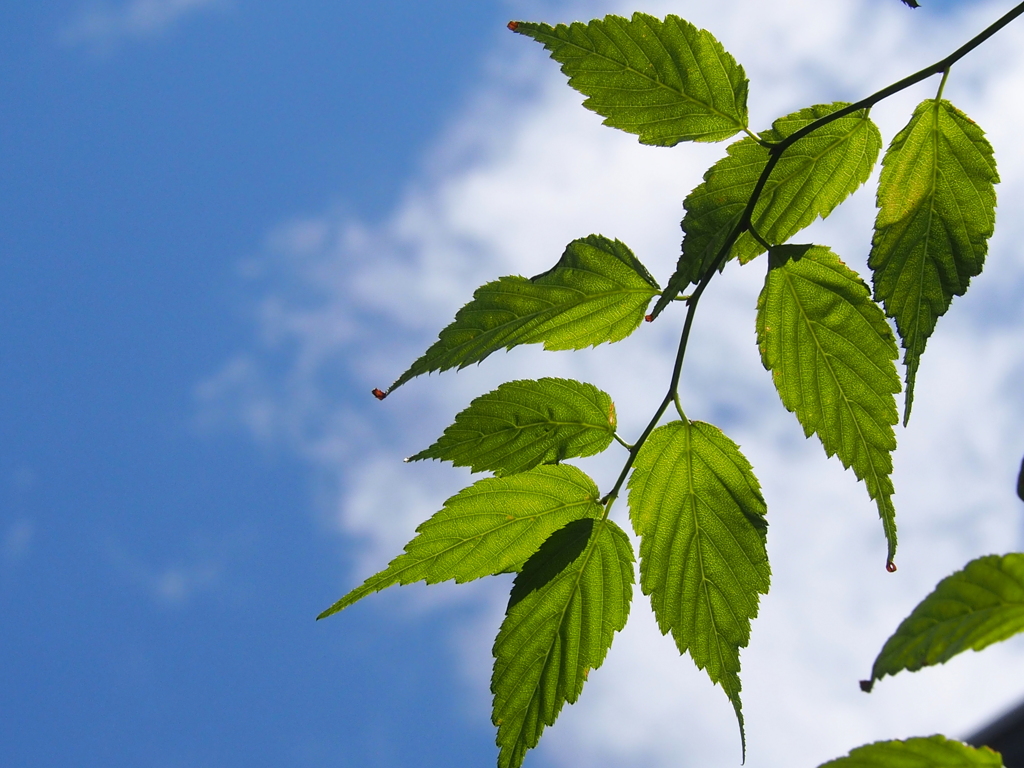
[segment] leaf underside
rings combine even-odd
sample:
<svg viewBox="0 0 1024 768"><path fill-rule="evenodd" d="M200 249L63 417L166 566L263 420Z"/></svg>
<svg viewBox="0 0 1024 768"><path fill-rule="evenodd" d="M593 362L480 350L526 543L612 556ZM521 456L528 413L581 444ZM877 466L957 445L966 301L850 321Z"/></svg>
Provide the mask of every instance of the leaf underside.
<svg viewBox="0 0 1024 768"><path fill-rule="evenodd" d="M732 136L747 126L747 81L743 69L711 34L676 16L668 15L664 21L644 13L634 13L631 19L611 15L585 23L560 24L554 27L542 23L516 22L513 30L541 42L568 77L571 86L587 97L584 106L604 117L604 124L637 135L642 144L672 146L682 141L719 141Z"/></svg>
<svg viewBox="0 0 1024 768"><path fill-rule="evenodd" d="M768 243L781 244L819 217L824 218L868 179L882 145L880 133L865 110L832 121L785 150L768 179L750 218L755 229ZM769 150L748 136L728 146L727 155L707 171L702 182L685 198L684 239L677 269L654 310L655 316L689 284L698 284L715 261L742 216L760 176L769 161ZM776 120L772 128L760 134L761 139L775 144L815 121L849 105L842 102L810 107ZM765 250L748 232L743 232L733 245L726 260L737 257L744 264Z"/></svg>
<svg viewBox="0 0 1024 768"><path fill-rule="evenodd" d="M743 724L740 698L739 649L748 645L751 620L757 615L759 595L768 593L770 572L766 549L766 506L751 467L736 445L714 426L700 422L676 421L654 430L639 452L629 484L629 508L634 529L641 538L641 589L650 598L661 632L671 633L681 653L688 653L700 669L706 670L711 680L721 685L735 708L742 736Z"/></svg>
<svg viewBox="0 0 1024 768"><path fill-rule="evenodd" d="M954 296L964 295L972 278L981 272L994 226L996 197L993 185L998 181L993 152L980 127L948 101L929 99L919 104L906 128L898 133L884 156L877 197L878 212L869 263L873 273L875 299L882 302L887 315L895 320L905 353L906 381L904 424L909 420L920 357L939 317L947 311Z"/></svg>
<svg viewBox="0 0 1024 768"><path fill-rule="evenodd" d="M386 569L372 576L317 617L324 618L340 611L368 595L393 585L424 581L431 584L453 579L460 583L485 576L517 571L553 532L575 520L600 516L603 508L597 503L599 492L592 480L580 470L570 465L541 466L507 478L486 478L464 489L446 501L444 507L417 528L417 536L406 545L404 553L393 560Z"/></svg>
<svg viewBox="0 0 1024 768"><path fill-rule="evenodd" d="M546 350L574 350L623 339L635 330L642 321L651 298L660 291L656 281L623 243L596 235L570 242L555 268L529 279L518 276L502 277L477 289L472 300L456 313L455 320L440 332L438 340L389 388L388 393L418 375L478 363L497 350L530 343L543 343Z"/></svg>
<svg viewBox="0 0 1024 768"><path fill-rule="evenodd" d="M1024 554L1012 553L1004 556L990 555L973 560L961 570L940 581L933 592L918 604L887 641L873 665L872 681L903 670L914 671L923 667L944 663L956 655L969 649L979 651L991 644L1004 640L1024 630Z"/></svg>
<svg viewBox="0 0 1024 768"><path fill-rule="evenodd" d="M407 460L435 459L452 461L456 466L469 466L475 472L490 470L503 477L528 470L540 464L560 462L568 458L590 456L605 450L614 438L616 423L615 409L610 396L592 385L569 379L544 378L508 382L471 402L470 406L457 415L454 422L433 445Z"/></svg>
<svg viewBox="0 0 1024 768"><path fill-rule="evenodd" d="M870 496L876 502L888 543L888 561L893 562L896 545L895 511L892 503L891 454L896 445L893 425L898 421L894 394L900 391L900 382L893 361L898 355L894 337L880 308L872 301L865 282L826 247L793 245L772 248L768 277L758 300L757 334L763 365L770 371L785 408L795 413L807 436L817 433L828 456L835 455L865 483Z"/></svg>
<svg viewBox="0 0 1024 768"><path fill-rule="evenodd" d="M529 560L515 580L506 616L494 644L494 664L491 689L494 696L492 720L498 729L496 743L500 748L498 768L519 768L527 751L537 745L543 728L553 724L563 705L577 701L590 670L601 666L615 633L626 624L634 579L632 548L624 532L610 520L579 520L554 533Z"/></svg>
<svg viewBox="0 0 1024 768"><path fill-rule="evenodd" d="M877 742L853 749L848 755L823 764L818 768L1002 768L1003 763L999 754L986 747L976 748L940 735L929 737Z"/></svg>

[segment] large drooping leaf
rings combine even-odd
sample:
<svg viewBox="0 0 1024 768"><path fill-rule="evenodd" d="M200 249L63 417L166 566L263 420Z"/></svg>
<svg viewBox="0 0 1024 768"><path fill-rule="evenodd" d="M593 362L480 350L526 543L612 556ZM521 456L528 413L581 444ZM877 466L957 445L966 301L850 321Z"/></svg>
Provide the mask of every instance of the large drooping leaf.
<svg viewBox="0 0 1024 768"><path fill-rule="evenodd" d="M611 15L585 23L555 26L526 22L511 22L510 29L541 42L569 79L569 84L585 96L584 106L606 118L604 124L638 135L641 143L669 147L681 141L716 141L728 138L747 126L747 81L743 69L711 34L672 14L663 21L644 13L634 13L631 19Z"/></svg>
<svg viewBox="0 0 1024 768"><path fill-rule="evenodd" d="M881 136L865 110L838 119L818 129L785 150L768 179L753 211L752 224L761 237L773 244L783 244L818 217L826 217L868 178L881 148ZM728 146L727 155L707 171L702 182L685 198L684 239L677 269L654 310L655 316L689 284L697 284L714 262L738 222L770 157L768 149L748 136ZM817 105L775 120L772 129L759 134L764 141L776 143L815 121L844 107L848 104L839 102L828 105ZM747 262L765 250L747 231L735 241L728 257Z"/></svg>
<svg viewBox="0 0 1024 768"><path fill-rule="evenodd" d="M490 470L501 476L524 471L543 463L554 463L568 458L594 455L606 449L613 439L616 426L615 409L610 397L592 385L569 379L543 378L509 382L472 401L470 406L457 415L454 422L432 446L411 457L407 461L429 459L451 460L456 466L469 466L474 471Z"/></svg>
<svg viewBox="0 0 1024 768"><path fill-rule="evenodd" d="M519 768L527 751L537 745L543 728L553 724L564 703L575 703L591 669L601 666L615 633L626 624L634 577L632 548L624 532L610 520L580 519L553 534L529 560L515 580L506 615L494 645L494 665L491 689L494 695L492 722L498 727L496 743L500 747L499 768Z"/></svg>
<svg viewBox="0 0 1024 768"><path fill-rule="evenodd" d="M891 453L896 444L893 426L898 420L894 396L901 386L893 361L898 355L895 340L880 308L872 301L866 283L825 246L790 246L772 248L768 277L758 300L757 335L763 364L770 372L785 407L796 414L807 436L817 433L828 456L835 455L865 483L870 497L876 501L888 543L888 558L891 565L896 545L895 511L892 504Z"/></svg>
<svg viewBox="0 0 1024 768"><path fill-rule="evenodd" d="M600 516L603 508L597 503L599 492L592 479L571 465L541 466L507 478L489 478L478 481L447 500L443 508L417 528L417 536L406 545L404 553L393 560L386 569L369 578L317 617L331 616L370 594L396 584L408 584L420 581L434 583L453 579L460 583L485 576L519 570L553 532L575 520Z"/></svg>
<svg viewBox="0 0 1024 768"><path fill-rule="evenodd" d="M975 748L961 742L948 739L940 734L929 737L876 742L853 749L848 755L823 764L818 768L1002 768L1003 763L999 754L986 747Z"/></svg>
<svg viewBox="0 0 1024 768"><path fill-rule="evenodd" d="M993 643L1004 640L1024 630L1024 554L1012 553L1004 556L990 555L971 561L964 568L939 582L934 591L918 604L887 641L874 663L871 680L862 686L870 690L870 684L886 675L893 675L902 670L914 671L926 666L944 663L956 655L969 649L979 651Z"/></svg>
<svg viewBox="0 0 1024 768"><path fill-rule="evenodd" d="M458 311L453 322L439 333L439 339L389 388L389 392L414 377L424 373L464 367L481 361L497 350L529 343L543 343L546 350L580 349L625 338L641 324L650 299L660 291L656 281L623 243L596 234L571 242L556 265L551 270L529 279L518 276L503 277L476 290L472 301Z"/></svg>
<svg viewBox="0 0 1024 768"><path fill-rule="evenodd" d="M964 295L971 278L981 272L987 251L987 243L994 230L997 174L992 149L979 126L946 100L929 99L919 104L906 128L898 133L884 156L877 197L878 213L869 264L873 272L875 298L883 303L888 316L894 319L905 350L906 380L904 423L909 419L919 361L938 318L948 310L954 296Z"/></svg>
<svg viewBox="0 0 1024 768"><path fill-rule="evenodd" d="M641 589L650 597L661 632L671 632L681 653L689 653L699 668L706 670L712 681L721 685L734 705L742 732L739 649L749 644L750 620L757 615L759 596L769 591L770 571L766 550L766 508L757 479L738 447L714 426L700 422L676 421L654 430L640 450L629 483L629 506L634 529L641 538Z"/></svg>

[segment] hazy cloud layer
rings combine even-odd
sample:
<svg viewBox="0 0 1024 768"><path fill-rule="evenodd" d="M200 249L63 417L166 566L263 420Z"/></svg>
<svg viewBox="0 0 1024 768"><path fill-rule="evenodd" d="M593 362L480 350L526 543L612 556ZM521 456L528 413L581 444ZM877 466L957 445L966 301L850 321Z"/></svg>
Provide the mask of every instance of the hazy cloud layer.
<svg viewBox="0 0 1024 768"><path fill-rule="evenodd" d="M225 0L131 0L120 5L95 5L82 12L79 17L62 31L62 38L66 43L83 44L104 47L126 38L140 38L158 33L170 27L189 14L199 11L225 5Z"/></svg>
<svg viewBox="0 0 1024 768"><path fill-rule="evenodd" d="M428 344L479 284L502 274L534 274L550 268L570 239L596 232L625 241L663 282L678 255L680 202L724 146L641 147L632 137L603 128L531 42L510 35L496 40L494 57L472 105L455 121L386 221L360 222L333 210L281 225L270 238L267 255L245 266L258 301L259 340L200 388L207 418L239 419L262 440L286 441L310 460L335 530L364 542L359 561L339 589L387 563L422 520L471 477L446 466L400 462L435 438L469 399L509 379L561 374L591 381L613 394L627 439L637 433L662 395L682 313L671 311L621 344L573 354L516 349L465 371L416 379L379 405L368 389L389 384ZM1015 247L1022 226L1013 212L1024 191L1024 159L1014 137L1024 84L1024 29L1013 27L954 70L944 94L987 129L1000 165L1002 206L987 270L941 321L922 362L912 425L898 431L895 478L901 537L898 574L885 573L885 545L875 509L855 477L804 437L795 419L782 408L755 350L753 313L765 263L729 267L712 285L700 309L684 376L683 401L689 417L715 422L743 447L764 487L769 510L773 583L742 658L749 766L814 765L868 740L944 732L961 736L1023 695L1024 643L1016 640L923 673L886 678L869 697L857 689L884 639L936 581L978 555L1021 548L1020 507L1012 489L1023 446L1024 381L1024 259ZM977 3L947 19L876 0L836 3L787 0L773 3L647 3L651 14L679 13L712 30L748 70L753 128L767 127L774 117L815 102L856 99L939 58L1010 6L1007 2ZM731 708L723 695L661 636L641 597L603 668L592 675L582 698L545 737L541 751L553 765L636 766L739 764L739 740ZM871 183L828 220L798 238L828 244L855 268L864 269L874 213ZM490 649L504 597L484 586L470 593L489 602L483 627L455 626L452 639L465 650L468 698L485 707ZM874 110L887 143L919 100L934 95L935 79ZM607 488L623 456L613 452L580 463Z"/></svg>

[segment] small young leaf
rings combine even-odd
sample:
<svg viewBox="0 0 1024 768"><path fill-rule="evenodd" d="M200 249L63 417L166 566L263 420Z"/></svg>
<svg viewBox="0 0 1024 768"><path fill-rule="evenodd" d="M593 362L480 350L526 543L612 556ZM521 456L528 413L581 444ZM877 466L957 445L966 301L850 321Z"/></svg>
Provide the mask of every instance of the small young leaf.
<svg viewBox="0 0 1024 768"><path fill-rule="evenodd" d="M577 701L589 672L602 664L614 636L625 624L631 599L634 576L632 548L624 532L612 520L579 520L554 533L524 566L512 589L508 610L494 645L494 664L491 688L494 695L492 722L498 727L496 743L500 748L498 768L519 768L527 751L537 745L544 727L553 724L564 703Z"/></svg>
<svg viewBox="0 0 1024 768"><path fill-rule="evenodd" d="M975 748L961 742L948 739L940 734L925 738L912 738L905 740L882 741L862 746L852 750L849 755L822 764L819 768L1002 768L1003 763L999 754L986 747Z"/></svg>
<svg viewBox="0 0 1024 768"><path fill-rule="evenodd" d="M477 289L471 302L458 311L454 321L439 333L439 339L389 388L388 393L418 375L478 363L497 350L529 343L543 343L546 350L580 349L625 338L640 325L651 298L660 291L656 281L623 243L596 235L570 242L555 268L529 279L517 276L502 277Z"/></svg>
<svg viewBox="0 0 1024 768"><path fill-rule="evenodd" d="M509 382L472 401L470 406L457 415L454 422L432 446L411 457L407 461L427 459L451 460L456 466L470 466L473 472L490 470L501 476L525 471L543 463L554 463L568 458L594 455L606 449L614 437L616 425L615 409L609 396L592 385L568 379L543 378Z"/></svg>
<svg viewBox="0 0 1024 768"><path fill-rule="evenodd" d="M671 632L681 653L689 652L698 667L706 670L712 681L721 685L734 706L743 735L739 671L739 649L749 644L750 620L757 615L759 596L769 591L770 571L766 550L766 508L757 479L738 447L714 426L700 422L676 421L655 430L640 449L629 484L629 506L634 529L641 538L641 588L650 597L661 632Z"/></svg>
<svg viewBox="0 0 1024 768"><path fill-rule="evenodd" d="M954 296L964 295L971 278L981 272L987 251L987 242L994 230L997 174L992 149L980 128L948 101L930 99L920 103L906 127L897 134L884 157L877 198L878 212L869 264L873 272L875 298L883 303L887 315L894 319L905 350L906 380L904 423L909 420L920 357L939 317L947 311Z"/></svg>
<svg viewBox="0 0 1024 768"><path fill-rule="evenodd" d="M769 274L758 301L757 336L763 364L770 372L785 407L796 414L808 437L816 432L828 456L835 455L865 483L870 497L876 501L888 544L888 562L892 564L896 546L895 510L892 504L891 453L896 444L893 426L898 420L894 396L901 386L893 361L898 355L895 340L880 308L873 302L865 283L832 252L822 246L790 245L771 249Z"/></svg>
<svg viewBox="0 0 1024 768"><path fill-rule="evenodd" d="M631 20L612 15L586 23L576 22L568 26L518 22L513 30L541 42L569 79L569 84L585 96L584 106L606 118L604 124L638 135L641 143L668 147L683 141L718 141L728 138L747 126L747 81L743 69L711 34L672 14L663 21L644 13L634 13Z"/></svg>
<svg viewBox="0 0 1024 768"><path fill-rule="evenodd" d="M818 217L825 218L869 177L882 145L880 133L864 110L838 119L822 127L786 149L766 183L752 214L753 228L770 243L784 243ZM683 203L686 211L682 224L684 239L677 268L654 311L655 316L688 285L698 283L712 264L739 220L769 159L769 149L748 136L728 146L727 156L713 165ZM817 105L775 120L772 129L759 134L763 141L775 144L815 121L848 105L839 101L829 105ZM728 258L738 257L744 264L765 250L747 231L733 245Z"/></svg>
<svg viewBox="0 0 1024 768"><path fill-rule="evenodd" d="M1024 553L1012 553L1004 556L990 555L971 561L964 568L939 582L934 591L918 604L887 641L873 664L872 682L902 670L915 671L922 667L944 663L956 655L969 649L979 651L993 643L1004 640L1024 630Z"/></svg>
<svg viewBox="0 0 1024 768"><path fill-rule="evenodd" d="M552 533L572 521L602 515L602 507L597 503L599 492L591 479L577 468L569 465L541 466L508 478L488 478L477 482L447 500L443 508L418 527L416 536L406 545L404 553L393 560L386 569L371 577L318 616L324 618L340 611L368 595L396 584L409 584L421 580L431 584L453 579L460 583L485 576L518 570Z"/></svg>

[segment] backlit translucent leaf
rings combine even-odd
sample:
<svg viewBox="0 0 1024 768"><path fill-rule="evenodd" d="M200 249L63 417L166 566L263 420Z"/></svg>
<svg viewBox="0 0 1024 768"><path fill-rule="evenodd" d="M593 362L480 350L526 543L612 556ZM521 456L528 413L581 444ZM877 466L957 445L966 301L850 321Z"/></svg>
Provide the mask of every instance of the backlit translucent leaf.
<svg viewBox="0 0 1024 768"><path fill-rule="evenodd" d="M752 222L757 232L771 244L782 244L819 217L826 217L868 178L881 148L881 136L865 110L838 119L822 127L787 149L773 170L753 211ZM677 269L654 311L655 315L689 284L697 284L712 264L738 222L769 159L769 150L748 136L728 146L727 155L707 171L702 182L684 200L686 212L682 224L684 239ZM839 102L807 108L774 121L772 129L759 134L762 139L773 144L848 104ZM728 256L745 263L765 251L747 231L737 239Z"/></svg>
<svg viewBox="0 0 1024 768"><path fill-rule="evenodd" d="M589 672L601 665L616 633L626 624L634 576L632 547L623 531L610 520L583 519L572 523L553 534L523 568L514 583L506 615L494 645L494 665L491 689L494 695L492 722L498 727L499 768L519 768L527 751L537 745L543 728L553 724L564 703L577 701Z"/></svg>
<svg viewBox="0 0 1024 768"><path fill-rule="evenodd" d="M698 667L706 670L712 681L721 685L734 705L742 732L739 649L749 644L750 620L757 615L759 596L769 591L770 571L766 550L765 504L749 463L731 440L715 427L706 423L676 421L654 430L639 452L629 484L629 503L634 530L641 538L641 589L650 597L661 632L671 632L681 653L689 652Z"/></svg>
<svg viewBox="0 0 1024 768"><path fill-rule="evenodd" d="M569 84L585 96L584 106L606 118L604 124L638 135L642 143L669 147L681 141L715 141L727 139L747 125L747 81L743 69L711 34L674 15L667 16L664 21L644 13L634 13L631 19L611 15L585 23L555 26L526 22L513 22L509 27L542 43L569 78Z"/></svg>
<svg viewBox="0 0 1024 768"><path fill-rule="evenodd" d="M473 471L491 470L501 476L528 470L542 463L554 463L568 458L594 455L608 447L614 436L616 424L615 410L610 397L592 385L568 379L544 378L509 382L478 398L456 416L455 421L433 445L407 460L438 459L451 461L457 466L470 466Z"/></svg>
<svg viewBox="0 0 1024 768"><path fill-rule="evenodd" d="M571 242L556 265L551 270L529 279L518 276L503 277L476 290L472 301L457 312L455 320L439 334L439 339L390 387L389 392L414 377L424 373L464 367L481 361L497 350L529 343L543 343L546 350L578 349L623 339L635 330L642 321L651 298L659 292L659 285L623 243L596 235Z"/></svg>
<svg viewBox="0 0 1024 768"><path fill-rule="evenodd" d="M994 185L998 180L993 152L981 129L948 101L928 99L918 106L908 124L894 139L884 157L877 198L878 212L869 264L873 272L875 298L883 303L888 316L894 319L905 350L906 380L905 423L909 418L920 357L939 317L947 311L954 296L964 295L971 278L981 272L994 226L996 201Z"/></svg>
<svg viewBox="0 0 1024 768"><path fill-rule="evenodd" d="M882 741L856 748L847 756L824 763L818 768L1001 768L1003 763L999 754L985 747L975 748L939 735L925 738L913 738L905 740Z"/></svg>
<svg viewBox="0 0 1024 768"><path fill-rule="evenodd" d="M485 576L518 570L552 533L574 520L602 515L602 507L597 503L599 491L591 479L571 465L541 466L507 478L488 478L477 482L447 500L443 508L418 527L417 536L406 545L404 553L393 560L386 569L371 577L322 613L318 618L332 615L370 594L396 584L408 584L420 581L434 583L453 579L460 583Z"/></svg>
<svg viewBox="0 0 1024 768"><path fill-rule="evenodd" d="M785 407L796 414L807 436L817 433L828 456L838 455L845 467L852 467L876 502L888 542L888 557L891 564L896 545L895 511L892 504L891 453L896 444L893 426L898 419L894 395L901 385L893 361L898 354L894 338L881 310L871 299L866 284L833 253L823 246L793 246L773 247L767 280L758 300L757 334L763 365L773 373L773 379Z"/></svg>
<svg viewBox="0 0 1024 768"><path fill-rule="evenodd" d="M914 671L926 666L944 663L954 656L969 649L979 651L993 643L1004 640L1024 630L1024 554L1012 553L1004 556L990 555L973 560L963 569L940 581L933 592L918 604L887 641L873 665L872 681L903 670Z"/></svg>

